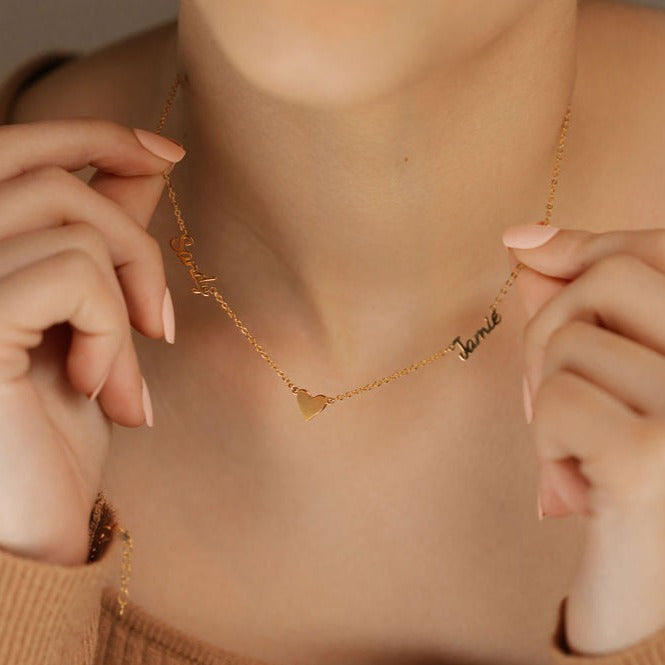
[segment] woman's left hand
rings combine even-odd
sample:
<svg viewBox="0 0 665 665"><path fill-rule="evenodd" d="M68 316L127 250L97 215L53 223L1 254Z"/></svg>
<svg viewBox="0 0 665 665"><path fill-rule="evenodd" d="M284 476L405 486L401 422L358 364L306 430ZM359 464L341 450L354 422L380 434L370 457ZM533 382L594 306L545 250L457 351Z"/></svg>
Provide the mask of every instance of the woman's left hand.
<svg viewBox="0 0 665 665"><path fill-rule="evenodd" d="M512 265L523 263L516 285L529 319L524 331L525 374L532 405L531 426L541 467L541 503L544 514L558 517L574 513L589 516L586 547L566 603L566 634L571 650L591 655L622 649L665 627L665 228L594 233L533 224L507 228L503 235ZM537 233L551 236L535 247Z"/></svg>

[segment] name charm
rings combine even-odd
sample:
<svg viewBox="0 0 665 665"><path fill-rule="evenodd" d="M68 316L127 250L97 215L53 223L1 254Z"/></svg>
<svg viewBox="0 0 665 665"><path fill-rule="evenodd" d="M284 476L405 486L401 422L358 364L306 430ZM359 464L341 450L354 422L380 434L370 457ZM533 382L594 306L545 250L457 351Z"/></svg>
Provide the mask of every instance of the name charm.
<svg viewBox="0 0 665 665"><path fill-rule="evenodd" d="M486 315L485 320L487 325L482 327L476 331L474 339L468 339L466 344L461 341L461 336L458 336L453 340L452 345L457 344L462 350L458 357L466 361L470 355L478 346L483 338L492 331L501 320L501 315L494 309L492 309L491 320L491 324Z"/></svg>
<svg viewBox="0 0 665 665"><path fill-rule="evenodd" d="M213 294L214 287L207 286L207 283L217 280L216 276L209 276L199 270L191 252L185 249L194 244L194 239L189 235L184 233L177 237L170 238L170 246L182 262L188 269L189 274L195 282L196 286L192 288L192 293L202 295L207 297Z"/></svg>

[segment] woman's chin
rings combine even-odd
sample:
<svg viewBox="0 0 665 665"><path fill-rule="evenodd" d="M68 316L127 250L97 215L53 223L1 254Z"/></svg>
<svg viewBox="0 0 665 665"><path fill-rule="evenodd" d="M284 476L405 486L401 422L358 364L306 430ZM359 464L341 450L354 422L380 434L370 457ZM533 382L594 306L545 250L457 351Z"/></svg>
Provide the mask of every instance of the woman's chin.
<svg viewBox="0 0 665 665"><path fill-rule="evenodd" d="M398 78L395 66L381 67L380 72L371 67L363 68L361 64L349 60L345 62L337 58L293 57L284 56L263 59L227 54L238 72L258 90L270 96L286 102L310 107L343 109L366 105L397 90L404 82Z"/></svg>

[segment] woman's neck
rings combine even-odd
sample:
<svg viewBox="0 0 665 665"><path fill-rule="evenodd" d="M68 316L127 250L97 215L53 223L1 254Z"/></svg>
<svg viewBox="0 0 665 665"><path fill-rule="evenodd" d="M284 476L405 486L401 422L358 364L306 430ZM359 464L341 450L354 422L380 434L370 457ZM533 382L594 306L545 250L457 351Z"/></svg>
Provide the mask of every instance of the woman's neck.
<svg viewBox="0 0 665 665"><path fill-rule="evenodd" d="M488 307L509 272L500 236L505 225L542 220L562 121L573 88L576 69L576 6L572 2L535 2L532 10L491 43L463 61L434 63L423 78L394 94L354 108L321 109L286 102L260 91L237 73L215 41L213 28L196 12L195 3L181 3L177 34L172 39L177 68L189 78L180 91L164 132L183 141L189 153L171 176L187 225L195 240L194 253L202 270L221 276L219 287L240 315L265 340L287 339L290 331L303 329L333 356L362 361L375 351L366 349L369 330L387 339L377 343L377 356L411 340L423 330L442 324L458 335L448 322L464 301ZM487 309L476 313L480 325Z"/></svg>

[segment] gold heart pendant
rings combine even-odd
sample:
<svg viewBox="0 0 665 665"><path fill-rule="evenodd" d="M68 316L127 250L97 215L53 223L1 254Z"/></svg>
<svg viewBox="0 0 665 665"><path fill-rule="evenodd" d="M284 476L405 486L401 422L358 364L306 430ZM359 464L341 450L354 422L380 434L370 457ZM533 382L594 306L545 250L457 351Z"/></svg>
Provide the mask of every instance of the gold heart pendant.
<svg viewBox="0 0 665 665"><path fill-rule="evenodd" d="M314 396L309 394L306 390L301 388L297 390L296 394L299 407L306 421L310 419L322 411L327 404L327 397L324 395L318 395Z"/></svg>

